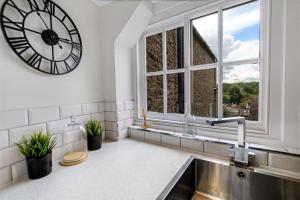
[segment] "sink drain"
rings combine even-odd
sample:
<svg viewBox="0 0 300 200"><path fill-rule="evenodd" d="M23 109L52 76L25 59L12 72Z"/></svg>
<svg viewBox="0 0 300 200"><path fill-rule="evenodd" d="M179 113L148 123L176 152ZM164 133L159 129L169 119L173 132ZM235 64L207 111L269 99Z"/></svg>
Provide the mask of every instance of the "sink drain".
<svg viewBox="0 0 300 200"><path fill-rule="evenodd" d="M246 173L242 171L238 171L240 172L237 172L237 176L241 179L244 179L242 180L246 179Z"/></svg>

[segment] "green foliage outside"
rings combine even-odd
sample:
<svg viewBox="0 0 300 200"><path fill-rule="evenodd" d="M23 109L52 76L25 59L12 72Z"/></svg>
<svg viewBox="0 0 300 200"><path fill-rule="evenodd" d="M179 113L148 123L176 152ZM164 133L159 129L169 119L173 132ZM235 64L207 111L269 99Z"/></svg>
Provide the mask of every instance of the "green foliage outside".
<svg viewBox="0 0 300 200"><path fill-rule="evenodd" d="M102 134L103 130L103 126L102 126L100 121L99 121L94 118L90 119L85 123L85 128L87 135L93 136L97 136Z"/></svg>
<svg viewBox="0 0 300 200"><path fill-rule="evenodd" d="M53 137L53 135L49 133L46 133L41 130L34 132L32 135L27 138L23 137L23 140L19 143L16 144L18 147L21 153L28 158L37 158L45 156L52 151L56 144L56 137Z"/></svg>
<svg viewBox="0 0 300 200"><path fill-rule="evenodd" d="M241 82L237 83L231 83L233 84L227 83L223 83L223 103L226 104L231 104L231 103L239 105L239 107L245 109L256 99L259 93L259 83L257 82L249 82L247 83Z"/></svg>

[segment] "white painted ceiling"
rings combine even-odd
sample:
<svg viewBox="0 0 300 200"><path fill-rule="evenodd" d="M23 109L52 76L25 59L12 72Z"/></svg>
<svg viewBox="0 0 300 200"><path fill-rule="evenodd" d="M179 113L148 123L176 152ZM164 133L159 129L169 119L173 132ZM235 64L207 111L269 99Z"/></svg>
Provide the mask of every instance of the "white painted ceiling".
<svg viewBox="0 0 300 200"><path fill-rule="evenodd" d="M194 2L199 4L204 3L218 1L216 0L148 0L152 2L153 6L154 13L159 13L172 8L173 7L180 6L180 4L183 4L189 2ZM123 1L121 0L91 0L94 2L99 6L103 6L108 4L114 1ZM140 1L138 0L126 0L129 1Z"/></svg>

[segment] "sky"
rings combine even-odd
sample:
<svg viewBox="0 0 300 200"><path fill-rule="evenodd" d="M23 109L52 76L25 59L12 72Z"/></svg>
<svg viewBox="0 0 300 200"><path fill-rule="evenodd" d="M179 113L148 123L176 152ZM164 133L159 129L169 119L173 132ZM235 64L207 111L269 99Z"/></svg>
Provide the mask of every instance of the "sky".
<svg viewBox="0 0 300 200"><path fill-rule="evenodd" d="M228 62L249 59L254 59L259 57L259 35L260 13L260 1L255 1L244 5L224 10L223 13L223 62ZM206 41L216 56L218 56L218 14L217 13L193 20L193 24L201 35ZM228 66L223 68L223 81L227 83L242 82L250 82L259 80L259 64L243 64L245 65L233 66Z"/></svg>

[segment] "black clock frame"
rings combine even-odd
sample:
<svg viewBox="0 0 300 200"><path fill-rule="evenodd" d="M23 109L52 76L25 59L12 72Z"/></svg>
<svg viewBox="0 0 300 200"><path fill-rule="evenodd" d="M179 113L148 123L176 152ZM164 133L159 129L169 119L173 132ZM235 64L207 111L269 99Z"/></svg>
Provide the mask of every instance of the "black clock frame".
<svg viewBox="0 0 300 200"><path fill-rule="evenodd" d="M2 6L0 15L0 19L2 32L11 49L16 53L19 58L32 68L39 71L43 73L54 75L63 75L71 72L75 70L80 63L82 56L83 50L82 45L82 41L78 30L74 22L64 10L57 4L50 0L43 0L45 5L44 10L33 10L27 12L25 16L23 14L22 30L23 34L28 46L28 48L23 51L19 52L14 47L12 43L13 41L10 42L10 39L14 39L8 36L5 30L5 26L2 18L7 18L11 23L20 28L17 23L12 21L3 14L8 2L14 2L11 0L5 0ZM63 60L56 60L47 58L35 50L28 40L25 32L27 28L24 28L24 24L28 15L32 13L37 12L45 12L53 16L49 18L54 17L60 22L61 22L68 32L71 40L68 43L72 44L70 54ZM52 4L60 10L64 15L63 19L61 19L56 16L51 14L49 8L49 3L52 10ZM41 59L43 59L51 62L51 67L50 72L45 71L40 69ZM27 60L20 55L28 49L30 47L35 53ZM63 73L59 73L56 62L64 62L67 71ZM72 25L73 29L70 31L64 22L65 18L68 18ZM46 31L44 30L41 35L44 42L50 46L56 45L56 43L51 44L51 42L46 42L47 38L44 38L42 34ZM70 57L75 61L75 65L71 67L67 62ZM79 43L74 43L72 37L75 33L78 37ZM73 53L73 52L74 47L80 51L79 57ZM15 8L21 15L22 11L15 5ZM19 40L15 45L22 44L22 41ZM28 0L35 2L36 5L36 0ZM38 67L34 66L38 63ZM53 54L53 47L52 49L52 56ZM46 11L46 6L48 11ZM14 27L11 29L15 29Z"/></svg>

